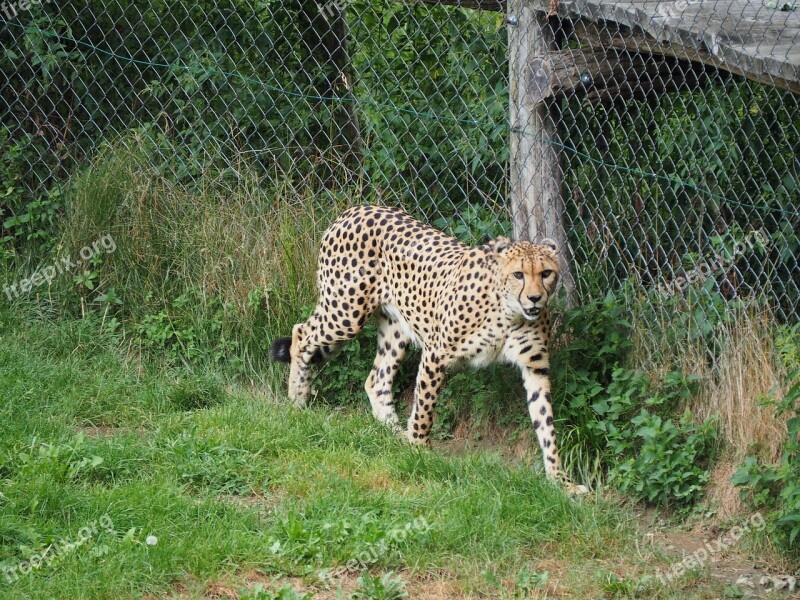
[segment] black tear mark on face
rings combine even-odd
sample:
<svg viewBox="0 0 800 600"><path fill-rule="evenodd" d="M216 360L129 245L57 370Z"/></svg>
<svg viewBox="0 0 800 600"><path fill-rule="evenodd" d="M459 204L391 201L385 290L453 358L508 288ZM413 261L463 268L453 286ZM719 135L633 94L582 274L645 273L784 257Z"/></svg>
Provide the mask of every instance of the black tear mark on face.
<svg viewBox="0 0 800 600"><path fill-rule="evenodd" d="M524 271L518 271L514 273L515 278L517 273L519 273L523 276L520 278L518 278L522 283L517 299L521 307L525 305L523 305L522 297L524 292L525 286L524 277L525 259L523 259L521 267Z"/></svg>

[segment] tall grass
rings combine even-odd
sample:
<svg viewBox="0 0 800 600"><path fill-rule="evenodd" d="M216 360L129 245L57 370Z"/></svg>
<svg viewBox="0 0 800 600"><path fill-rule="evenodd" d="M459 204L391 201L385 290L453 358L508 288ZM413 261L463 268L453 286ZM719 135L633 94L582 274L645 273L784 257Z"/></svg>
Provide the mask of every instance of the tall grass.
<svg viewBox="0 0 800 600"><path fill-rule="evenodd" d="M777 417L773 406L764 402L768 397L782 398L786 392L786 373L777 358L774 345L777 325L770 311L753 309L739 312L736 318L718 326L717 335L724 340L715 368L707 367L703 373L707 383L699 399L697 412L698 416L720 414L720 429L730 446L741 449L755 447L772 461L779 455L781 444L786 435L786 419Z"/></svg>
<svg viewBox="0 0 800 600"><path fill-rule="evenodd" d="M775 350L775 340L781 327L765 303L755 299L749 302L731 306L727 314L707 326L707 332L701 336L671 319L665 318L655 322L634 318L634 363L650 375L658 375L670 370L679 370L688 375L698 376L702 384L689 407L700 422L711 417L716 419L721 441L729 447L744 451L755 448L768 459L775 459L786 433L785 419L777 418L773 407L764 400L770 398L781 399L786 392L785 385L787 373ZM673 332L671 338L663 334L666 329ZM706 317L695 316L696 321ZM688 306L689 311L699 308Z"/></svg>
<svg viewBox="0 0 800 600"><path fill-rule="evenodd" d="M175 184L175 178L148 160L148 143L134 135L107 147L94 162L73 178L66 190L66 209L61 247L72 256L94 240L111 234L117 248L94 267L97 273L95 289L78 288L81 306L102 310L103 295L112 290L122 303L109 306L124 324L138 323L144 341L184 345L182 355L205 346L220 348L211 358L217 362L234 359L243 371L251 375L263 372L267 345L274 336L287 334L315 298L315 277L318 240L332 218L360 194L319 196L308 180L297 179L277 170L267 175L260 173L241 156L205 167L193 187ZM76 309L74 294L66 294L64 306Z"/></svg>
<svg viewBox="0 0 800 600"><path fill-rule="evenodd" d="M680 407L690 409L697 422L714 419L719 447L718 457L712 467L706 500L722 518L740 513L744 509L739 493L730 480L747 455L756 455L769 464L778 459L786 440L789 414L778 414L775 405L787 395L789 367L775 348L786 328L779 323L763 298L754 298L716 307L691 294L683 306L683 313L662 311L650 304L645 307L633 304L634 363L652 378L673 369L696 376L701 384L689 405ZM704 327L686 327L686 314ZM799 347L795 339L793 348Z"/></svg>

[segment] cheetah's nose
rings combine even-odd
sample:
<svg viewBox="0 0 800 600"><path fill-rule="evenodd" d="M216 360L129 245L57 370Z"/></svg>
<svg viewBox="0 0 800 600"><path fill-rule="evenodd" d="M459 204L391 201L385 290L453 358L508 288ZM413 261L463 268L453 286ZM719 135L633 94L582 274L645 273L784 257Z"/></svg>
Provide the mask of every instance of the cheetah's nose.
<svg viewBox="0 0 800 600"><path fill-rule="evenodd" d="M535 303L539 301L540 300L542 296L540 295L531 295L527 297L531 302Z"/></svg>

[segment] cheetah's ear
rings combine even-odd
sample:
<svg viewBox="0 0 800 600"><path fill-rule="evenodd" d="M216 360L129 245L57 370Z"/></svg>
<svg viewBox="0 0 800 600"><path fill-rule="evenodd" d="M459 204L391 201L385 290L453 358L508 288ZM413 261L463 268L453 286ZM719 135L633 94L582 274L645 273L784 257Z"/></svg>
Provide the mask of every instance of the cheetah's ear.
<svg viewBox="0 0 800 600"><path fill-rule="evenodd" d="M556 241L550 238L546 238L540 242L539 241L539 245L544 247L550 250L553 257L558 251L558 245Z"/></svg>
<svg viewBox="0 0 800 600"><path fill-rule="evenodd" d="M503 252L509 248L513 244L512 240L504 236L499 236L491 241L490 244L494 250L499 253Z"/></svg>

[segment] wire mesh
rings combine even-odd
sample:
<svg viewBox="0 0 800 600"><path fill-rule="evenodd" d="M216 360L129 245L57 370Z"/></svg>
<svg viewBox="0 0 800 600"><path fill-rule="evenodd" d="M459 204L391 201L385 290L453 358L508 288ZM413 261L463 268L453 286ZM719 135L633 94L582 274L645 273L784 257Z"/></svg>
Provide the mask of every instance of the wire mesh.
<svg viewBox="0 0 800 600"><path fill-rule="evenodd" d="M796 320L800 303L800 211L799 15L795 3L771 0L766 3L677 0L673 2L539 1L404 2L391 0L201 0L197 2L92 0L80 4L20 0L0 5L2 51L0 149L4 220L18 216L107 144L143 143L151 162L177 185L195 186L208 165L230 165L234 156L266 174L278 172L308 181L320 193L347 194L356 201L400 205L430 223L473 243L495 235L551 236L561 240L576 302L624 289L701 331L732 312L736 303L755 298L768 303L780 321Z"/></svg>

